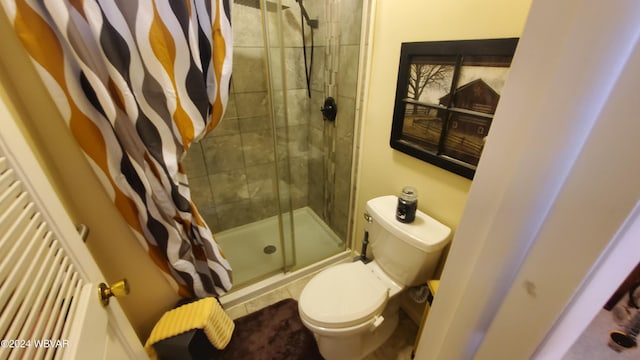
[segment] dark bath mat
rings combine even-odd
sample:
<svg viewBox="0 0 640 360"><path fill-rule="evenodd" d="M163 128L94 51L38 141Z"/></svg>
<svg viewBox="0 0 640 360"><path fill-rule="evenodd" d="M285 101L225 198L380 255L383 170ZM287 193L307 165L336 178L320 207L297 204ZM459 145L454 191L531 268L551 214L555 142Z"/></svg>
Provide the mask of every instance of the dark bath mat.
<svg viewBox="0 0 640 360"><path fill-rule="evenodd" d="M214 359L236 360L322 360L313 334L301 322L298 311L298 304L296 300L289 298L235 320L235 329L229 344L224 350L218 351Z"/></svg>

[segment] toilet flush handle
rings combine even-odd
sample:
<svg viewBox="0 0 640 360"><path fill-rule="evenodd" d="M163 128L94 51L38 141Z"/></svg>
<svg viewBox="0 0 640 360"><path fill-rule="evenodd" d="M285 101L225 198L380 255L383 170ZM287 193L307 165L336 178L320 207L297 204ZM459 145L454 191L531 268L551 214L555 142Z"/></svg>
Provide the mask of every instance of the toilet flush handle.
<svg viewBox="0 0 640 360"><path fill-rule="evenodd" d="M376 330L384 321L384 317L380 315L381 316L376 316L374 320L371 325L369 330L372 332Z"/></svg>

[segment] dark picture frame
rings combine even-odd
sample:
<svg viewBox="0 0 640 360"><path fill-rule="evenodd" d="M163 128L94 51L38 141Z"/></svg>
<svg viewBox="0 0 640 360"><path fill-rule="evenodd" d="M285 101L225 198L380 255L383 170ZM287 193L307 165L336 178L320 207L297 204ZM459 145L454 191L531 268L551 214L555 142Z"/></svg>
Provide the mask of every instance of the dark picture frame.
<svg viewBox="0 0 640 360"><path fill-rule="evenodd" d="M519 38L423 42L402 43L390 144L392 148L470 179L473 178L511 63Z"/></svg>

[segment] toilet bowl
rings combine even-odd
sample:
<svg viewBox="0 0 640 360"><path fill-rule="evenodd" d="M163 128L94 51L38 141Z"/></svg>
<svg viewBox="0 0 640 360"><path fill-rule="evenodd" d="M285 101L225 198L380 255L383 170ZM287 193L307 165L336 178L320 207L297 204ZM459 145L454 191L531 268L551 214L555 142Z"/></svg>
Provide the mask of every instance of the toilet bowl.
<svg viewBox="0 0 640 360"><path fill-rule="evenodd" d="M448 242L451 229L418 210L415 222L408 224L395 221L395 207L398 201L394 195L368 200L366 210L370 221L366 227L368 232L374 260L366 265L360 261L335 265L320 272L309 281L303 290L298 303L300 316L304 325L313 332L322 356L328 360L355 360L363 358L385 342L393 332L398 322L399 295L405 288L425 282L432 275L443 248Z"/></svg>
<svg viewBox="0 0 640 360"><path fill-rule="evenodd" d="M303 324L315 334L324 359L359 359L377 347L373 340L384 342L392 333L397 323L397 296L403 288L383 273L374 261L368 264L358 262L338 264L320 273L310 280L301 293L299 304L299 311Z"/></svg>

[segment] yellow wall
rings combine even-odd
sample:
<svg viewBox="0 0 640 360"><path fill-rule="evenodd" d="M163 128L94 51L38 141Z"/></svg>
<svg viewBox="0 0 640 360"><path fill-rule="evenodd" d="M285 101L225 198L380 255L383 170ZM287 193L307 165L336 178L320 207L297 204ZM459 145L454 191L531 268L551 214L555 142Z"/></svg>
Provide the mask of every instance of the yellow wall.
<svg viewBox="0 0 640 360"><path fill-rule="evenodd" d="M157 267L153 263L115 208L85 159L26 55L8 22L4 11L0 10L0 36L3 49L0 58L0 95L8 105L17 124L25 133L27 140L34 150L44 169L75 224L85 223L91 229L87 244L108 283L127 277L131 287L131 294L119 301L140 338L145 341L153 325L167 309L174 305L178 297Z"/></svg>
<svg viewBox="0 0 640 360"><path fill-rule="evenodd" d="M434 0L407 0L403 1L377 0L373 31L370 82L364 104L359 176L357 186L356 209L356 247L359 251L363 226L362 214L367 200L379 196L398 193L404 185L416 186L419 196L418 208L456 230L460 220L472 181L392 149L389 146L401 43L405 42L520 37L523 29L531 0L462 0L456 1Z"/></svg>

